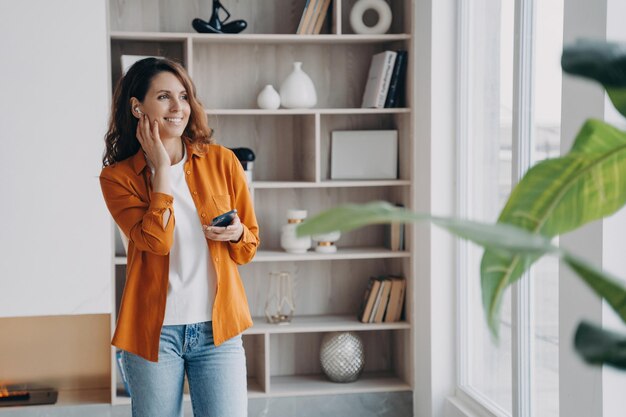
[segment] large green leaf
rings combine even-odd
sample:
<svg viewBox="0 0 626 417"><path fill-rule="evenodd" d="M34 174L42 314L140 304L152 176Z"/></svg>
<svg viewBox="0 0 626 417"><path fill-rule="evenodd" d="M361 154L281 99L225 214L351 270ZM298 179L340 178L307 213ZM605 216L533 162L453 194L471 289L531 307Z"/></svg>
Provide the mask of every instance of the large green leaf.
<svg viewBox="0 0 626 417"><path fill-rule="evenodd" d="M298 236L331 232L336 230L346 232L366 225L399 222L406 222L429 221L445 229L458 236L472 241L480 245L502 253L520 253L536 256L559 251L559 249L551 244L549 240L542 236L532 234L520 228L505 224L490 224L458 219L438 217L413 212L406 209L394 206L387 202L381 201L377 201L365 204L348 204L325 211L307 220L296 228Z"/></svg>
<svg viewBox="0 0 626 417"><path fill-rule="evenodd" d="M614 105L621 114L626 116L626 48L624 44L584 39L564 47L561 63L563 70L568 73L581 76L595 80L603 85Z"/></svg>
<svg viewBox="0 0 626 417"><path fill-rule="evenodd" d="M531 168L514 189L497 222L514 225L549 238L578 228L587 223L614 213L626 203L626 188L623 183L626 178L626 133L598 120L588 120L581 129L570 152L563 157L543 161ZM509 255L486 250L481 263L481 283L483 302L489 326L493 333L497 336L499 312L505 289L521 277L522 273L539 257L529 254Z"/></svg>
<svg viewBox="0 0 626 417"><path fill-rule="evenodd" d="M597 365L607 364L622 369L626 369L626 336L607 330L593 324L584 321L579 324L576 333L574 343L576 351L589 363Z"/></svg>

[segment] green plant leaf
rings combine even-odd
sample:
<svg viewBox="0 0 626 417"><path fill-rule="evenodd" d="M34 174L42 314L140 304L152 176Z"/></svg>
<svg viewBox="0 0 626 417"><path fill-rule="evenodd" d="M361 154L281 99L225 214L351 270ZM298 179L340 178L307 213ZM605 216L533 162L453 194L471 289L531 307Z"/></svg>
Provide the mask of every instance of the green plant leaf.
<svg viewBox="0 0 626 417"><path fill-rule="evenodd" d="M626 324L626 287L623 281L600 269L578 257L564 251L562 251L562 258L585 282L595 293L607 301L607 302Z"/></svg>
<svg viewBox="0 0 626 417"><path fill-rule="evenodd" d="M622 115L626 116L626 46L622 44L595 40L583 39L564 47L561 62L562 69L568 73L592 79L603 85L615 107Z"/></svg>
<svg viewBox="0 0 626 417"><path fill-rule="evenodd" d="M576 332L574 340L574 345L576 350L585 361L591 364L601 365L606 364L622 369L626 369L626 336L610 331L604 329L591 323L583 321L579 325Z"/></svg>
<svg viewBox="0 0 626 417"><path fill-rule="evenodd" d="M576 229L587 223L614 213L626 203L626 190L621 179L626 178L626 133L598 120L588 120L581 129L570 152L563 157L543 161L531 168L514 189L497 222L515 225L536 234L540 234L548 238ZM486 250L481 263L481 282L483 302L490 330L497 336L499 315L503 295L507 287L516 281L538 257L531 255L504 255Z"/></svg>
<svg viewBox="0 0 626 417"><path fill-rule="evenodd" d="M490 224L458 219L438 217L414 212L383 201L376 201L365 204L348 204L327 210L307 220L297 227L296 231L299 236L331 232L336 230L346 232L366 225L399 222L405 223L423 221L429 221L449 231L454 234L500 253L521 253L536 256L559 251L557 247L553 246L548 239L540 235L533 234L514 226L506 224Z"/></svg>

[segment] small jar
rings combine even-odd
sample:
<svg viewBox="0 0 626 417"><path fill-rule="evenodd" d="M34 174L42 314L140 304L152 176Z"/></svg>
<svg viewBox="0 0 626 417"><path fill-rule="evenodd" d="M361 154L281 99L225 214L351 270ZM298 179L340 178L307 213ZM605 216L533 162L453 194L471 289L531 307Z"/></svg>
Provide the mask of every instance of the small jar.
<svg viewBox="0 0 626 417"><path fill-rule="evenodd" d="M287 211L287 224L282 227L281 242L281 246L286 252L291 253L304 254L312 245L311 236L297 237L296 234L296 227L305 220L307 216L307 210L291 209Z"/></svg>
<svg viewBox="0 0 626 417"><path fill-rule="evenodd" d="M313 235L312 240L316 242L315 251L319 253L337 253L337 248L335 242L339 239L341 235L339 231L336 231L328 233Z"/></svg>

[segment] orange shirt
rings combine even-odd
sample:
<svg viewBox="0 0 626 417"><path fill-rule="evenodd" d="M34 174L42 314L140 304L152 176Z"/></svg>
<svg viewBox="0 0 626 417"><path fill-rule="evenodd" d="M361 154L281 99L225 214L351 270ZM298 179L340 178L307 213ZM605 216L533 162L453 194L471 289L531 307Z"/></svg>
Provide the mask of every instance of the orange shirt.
<svg viewBox="0 0 626 417"><path fill-rule="evenodd" d="M125 285L112 344L154 362L158 360L159 341L165 310L168 285L169 253L172 245L175 220L172 195L152 191L151 171L141 150L133 156L110 166L104 167L100 175L100 183L106 204L116 223L128 238L127 271ZM236 243L207 240L211 258L217 277L217 290L212 313L214 343L218 345L241 332L252 325L246 294L236 265L250 262L254 256L259 243L257 222L243 170L233 152L219 145L203 145L201 152L184 139L189 158L184 165L186 179L202 225L208 225L215 216L236 208L244 229L242 238ZM164 229L162 217L165 210L171 210L170 218Z"/></svg>

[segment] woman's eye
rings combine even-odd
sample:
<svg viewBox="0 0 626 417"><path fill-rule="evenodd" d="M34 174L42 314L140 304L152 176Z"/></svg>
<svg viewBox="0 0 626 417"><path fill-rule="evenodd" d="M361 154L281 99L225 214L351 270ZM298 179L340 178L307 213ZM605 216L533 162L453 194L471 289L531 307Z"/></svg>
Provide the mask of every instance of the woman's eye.
<svg viewBox="0 0 626 417"><path fill-rule="evenodd" d="M186 95L184 95L180 97L184 100L188 100L188 96Z"/></svg>
<svg viewBox="0 0 626 417"><path fill-rule="evenodd" d="M158 100L159 99L167 98L167 95L162 95L158 96Z"/></svg>

